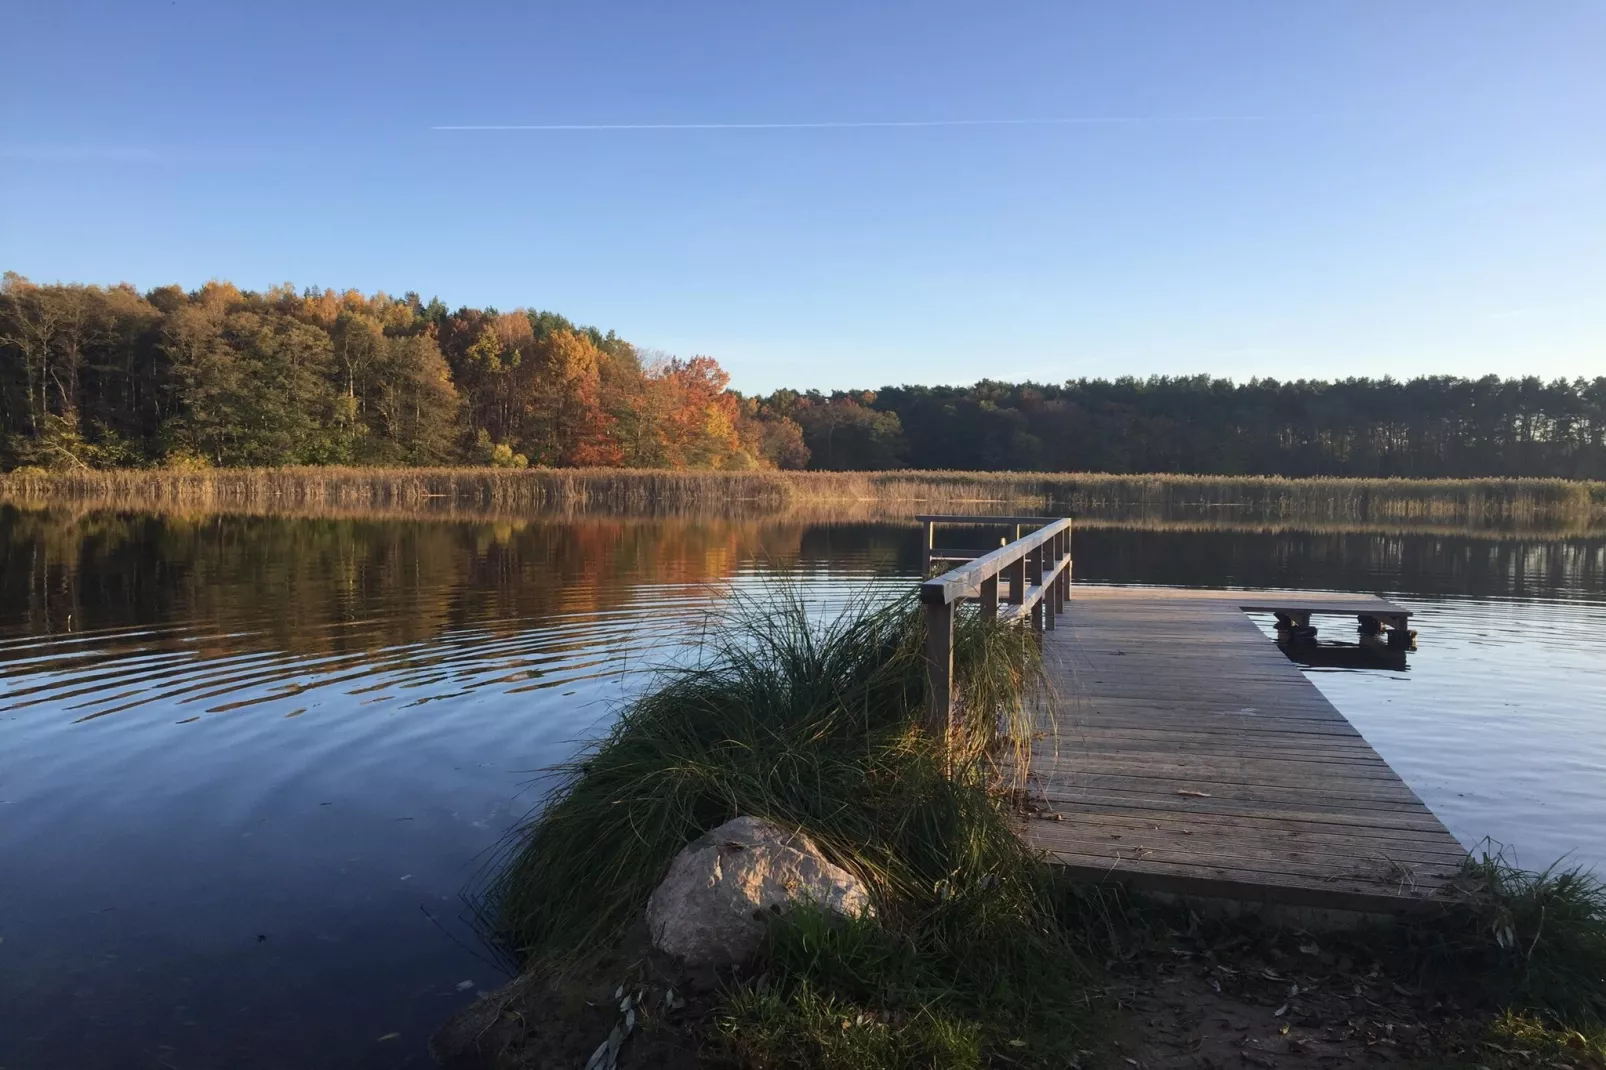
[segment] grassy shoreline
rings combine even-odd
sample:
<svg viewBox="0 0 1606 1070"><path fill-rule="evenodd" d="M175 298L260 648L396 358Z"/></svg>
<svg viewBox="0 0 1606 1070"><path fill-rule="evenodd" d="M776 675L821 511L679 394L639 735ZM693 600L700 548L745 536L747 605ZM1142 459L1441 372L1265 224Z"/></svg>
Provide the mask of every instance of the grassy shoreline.
<svg viewBox="0 0 1606 1070"><path fill-rule="evenodd" d="M97 505L127 509L469 516L601 512L646 515L878 512L882 515L911 515L921 511L1070 513L1092 519L1284 524L1359 525L1484 525L1581 530L1606 523L1606 483L1547 479L1368 479L918 471L856 472L727 472L606 469L377 469L300 467L186 472L141 469L62 472L16 472L0 475L0 501L22 506Z"/></svg>
<svg viewBox="0 0 1606 1070"><path fill-rule="evenodd" d="M1606 888L1585 872L1524 873L1490 857L1471 862L1431 913L1388 928L1316 937L1254 920L1204 921L1185 905L1156 905L1068 882L1015 835L1022 770L1016 745L1041 729L1040 655L1029 633L963 616L955 636L960 724L943 739L925 731L921 622L909 601L858 605L825 622L780 590L772 603L742 606L723 619L705 659L675 670L623 710L608 735L564 767L545 807L514 832L477 899L487 927L526 970L509 988L485 998L441 1031L450 1066L519 1070L574 1065L628 1013L618 1067L718 1065L766 1070L1175 1065L1154 1039L1163 1023L1190 1061L1198 1040L1189 1019L1235 1015L1294 1068L1365 1062L1381 1044L1417 1065L1529 1066L1529 1051L1545 1053L1544 1065L1606 1066ZM876 915L843 922L804 908L773 918L765 947L749 966L698 982L642 942L640 909L676 852L699 834L741 814L799 829L870 886Z"/></svg>

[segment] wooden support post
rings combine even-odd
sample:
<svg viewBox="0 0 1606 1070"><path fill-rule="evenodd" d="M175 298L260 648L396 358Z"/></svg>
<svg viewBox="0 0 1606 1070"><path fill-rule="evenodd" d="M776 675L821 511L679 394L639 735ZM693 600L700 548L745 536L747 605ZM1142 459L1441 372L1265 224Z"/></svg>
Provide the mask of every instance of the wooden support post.
<svg viewBox="0 0 1606 1070"><path fill-rule="evenodd" d="M1056 581L1054 594L1057 613L1063 614L1069 586L1070 564L1070 534L1068 530L1060 532L1059 539L1062 562L1063 566L1060 570Z"/></svg>
<svg viewBox="0 0 1606 1070"><path fill-rule="evenodd" d="M1057 608L1055 602L1058 585L1057 579L1046 579L1046 584L1040 603L1043 609L1042 617L1043 631L1054 631L1056 627ZM1045 577L1052 575L1053 562L1046 566Z"/></svg>
<svg viewBox="0 0 1606 1070"><path fill-rule="evenodd" d="M934 545L935 521L924 521L924 534L922 546L922 566L920 575L922 579L931 578L932 552Z"/></svg>
<svg viewBox="0 0 1606 1070"><path fill-rule="evenodd" d="M941 733L946 737L951 718L953 683L953 633L954 605L925 603L923 607L926 627L925 652L928 684L927 729L934 734Z"/></svg>
<svg viewBox="0 0 1606 1070"><path fill-rule="evenodd" d="M999 574L1009 581L1010 589L1006 598L1008 604L1017 605L1023 604L1025 589L1025 559L1021 558L1004 567Z"/></svg>
<svg viewBox="0 0 1606 1070"><path fill-rule="evenodd" d="M1033 586L1040 586L1044 575L1044 549L1041 544L1028 552L1026 556L1027 568L1027 583ZM1040 596L1031 609L1031 623L1034 631L1040 633L1044 630L1044 609L1043 600Z"/></svg>
<svg viewBox="0 0 1606 1070"><path fill-rule="evenodd" d="M986 620L997 620L999 599L998 590L999 582L998 577L994 575L983 580L980 585L980 595L979 600L981 617Z"/></svg>

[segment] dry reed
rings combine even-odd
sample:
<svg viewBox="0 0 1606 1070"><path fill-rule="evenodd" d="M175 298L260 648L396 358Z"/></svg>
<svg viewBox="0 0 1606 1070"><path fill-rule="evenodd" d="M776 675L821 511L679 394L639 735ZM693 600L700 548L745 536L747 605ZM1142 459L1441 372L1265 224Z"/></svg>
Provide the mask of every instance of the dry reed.
<svg viewBox="0 0 1606 1070"><path fill-rule="evenodd" d="M822 517L872 514L891 518L937 509L979 513L1023 510L1132 521L1281 525L1372 526L1494 525L1583 531L1606 520L1606 483L1548 479L1374 479L901 471L877 472L729 472L602 469L384 469L298 467L199 471L121 470L49 473L16 472L0 476L0 501L28 507L75 504L157 511L496 516L588 512L635 515L815 513Z"/></svg>

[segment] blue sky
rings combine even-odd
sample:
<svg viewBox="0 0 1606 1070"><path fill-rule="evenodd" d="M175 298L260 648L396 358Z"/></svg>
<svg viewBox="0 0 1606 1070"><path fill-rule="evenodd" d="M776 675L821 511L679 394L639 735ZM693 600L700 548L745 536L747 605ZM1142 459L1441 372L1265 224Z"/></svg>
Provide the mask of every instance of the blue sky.
<svg viewBox="0 0 1606 1070"><path fill-rule="evenodd" d="M8 58L0 82L0 264L36 279L195 285L218 276L255 289L277 282L438 294L448 302L549 308L669 353L715 355L743 390L1206 372L1238 378L1440 374L1606 375L1606 4L1599 0L1299 2L914 3L222 4L183 0L89 4L58 0L8 10ZM597 126L570 130L442 130L438 126Z"/></svg>

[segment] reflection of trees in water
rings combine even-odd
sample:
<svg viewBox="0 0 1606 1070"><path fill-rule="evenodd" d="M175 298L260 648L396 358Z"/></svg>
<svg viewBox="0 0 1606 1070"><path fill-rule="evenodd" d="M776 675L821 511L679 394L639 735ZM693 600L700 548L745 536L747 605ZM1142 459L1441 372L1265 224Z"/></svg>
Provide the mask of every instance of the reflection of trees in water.
<svg viewBox="0 0 1606 1070"><path fill-rule="evenodd" d="M563 614L606 616L614 606L680 597L655 588L725 582L744 567L912 574L919 568L917 528L900 520L825 523L796 519L640 519L591 516L541 520L434 521L393 519L22 511L0 508L0 632L39 635L142 626L191 629L196 650L209 651L218 637L244 632L217 649L257 645L292 651L340 653L429 640L451 631L477 627L499 636ZM1606 538L1489 538L1472 534L1191 529L1100 526L1085 522L1073 535L1077 579L1161 584L1391 590L1429 594L1521 596L1606 591ZM998 533L975 529L953 543L983 550Z"/></svg>
<svg viewBox="0 0 1606 1070"><path fill-rule="evenodd" d="M1369 589L1476 597L1519 597L1606 592L1606 537L1553 539L1487 538L1471 534L1348 532L1161 530L1121 527L1083 527L1072 534L1076 573L1079 580L1215 587L1232 586L1346 590Z"/></svg>
<svg viewBox="0 0 1606 1070"><path fill-rule="evenodd" d="M709 522L624 520L448 522L223 516L192 517L105 513L65 515L0 509L0 619L6 632L38 635L146 625L193 626L199 637L251 630L286 650L331 652L427 639L450 627L517 628L520 621L566 613L599 613L630 599L641 583L680 585L723 581L747 560L796 561L804 538L804 525L714 520Z"/></svg>

